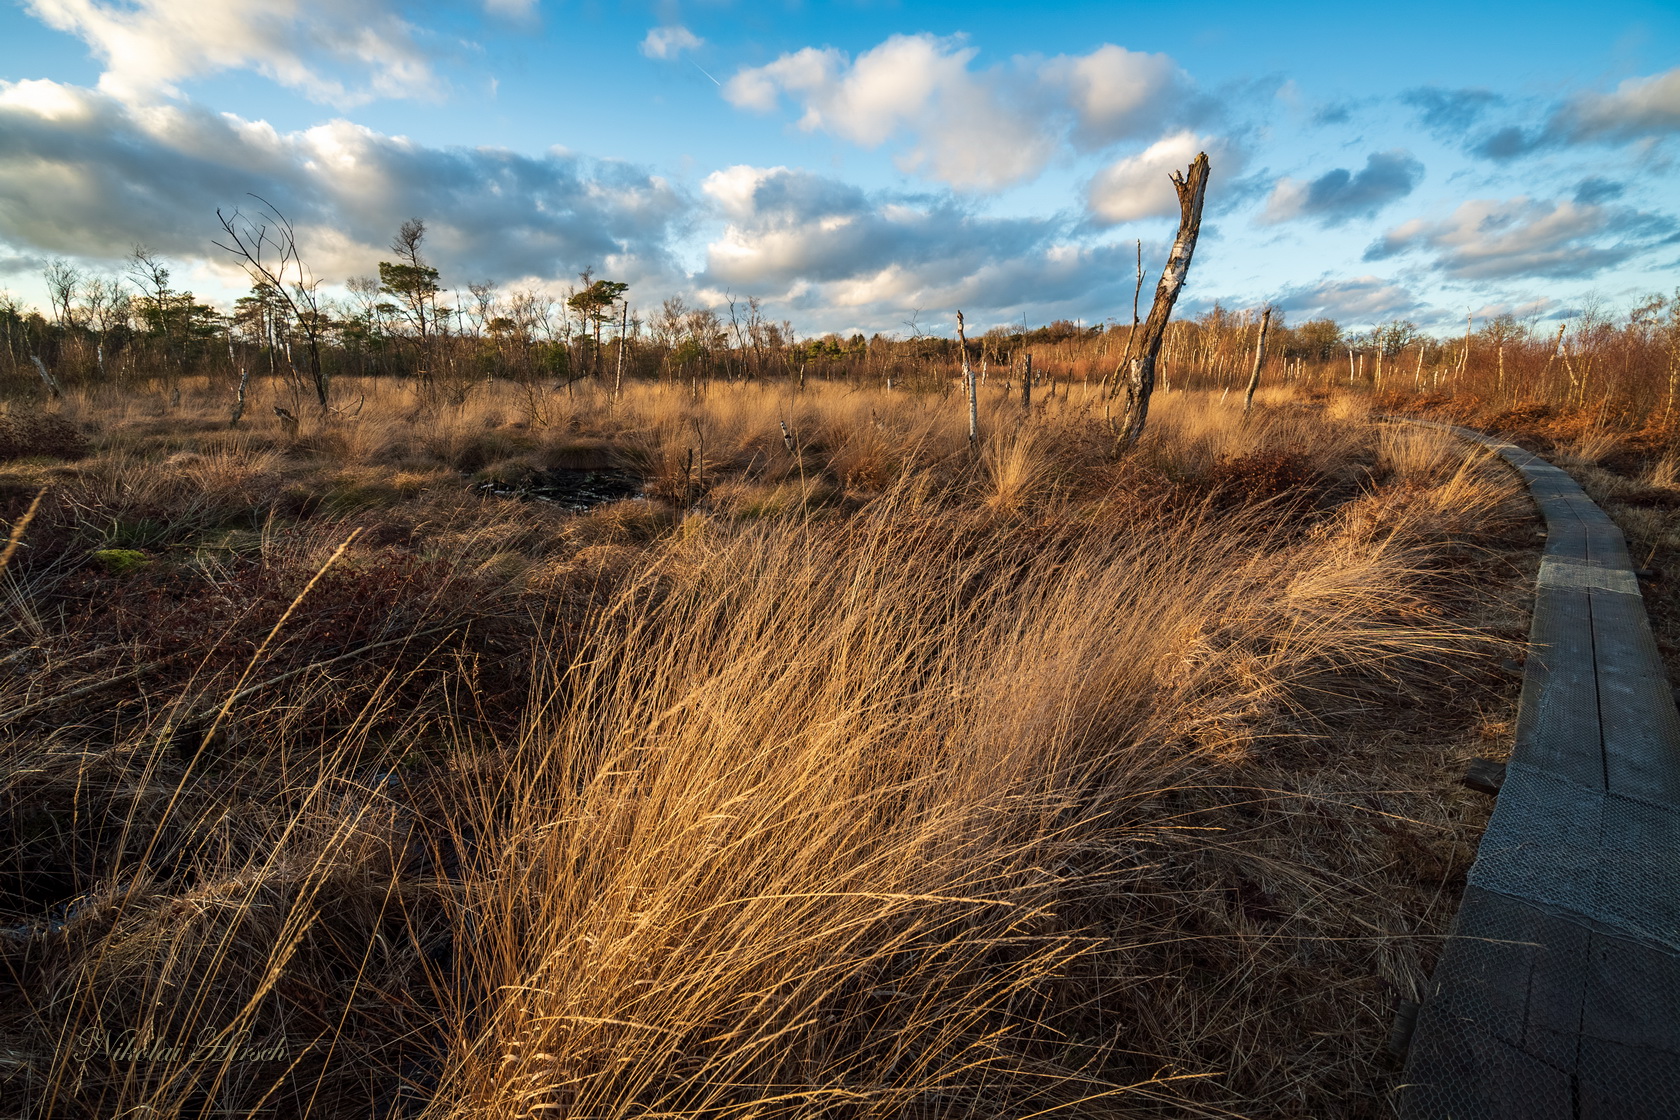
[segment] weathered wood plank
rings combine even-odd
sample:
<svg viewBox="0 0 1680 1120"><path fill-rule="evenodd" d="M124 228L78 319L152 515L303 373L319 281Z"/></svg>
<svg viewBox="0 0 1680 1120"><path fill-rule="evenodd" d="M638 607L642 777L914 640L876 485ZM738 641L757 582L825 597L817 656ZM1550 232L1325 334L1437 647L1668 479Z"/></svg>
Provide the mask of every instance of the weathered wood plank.
<svg viewBox="0 0 1680 1120"><path fill-rule="evenodd" d="M1542 587L1537 592L1516 727L1512 761L1551 770L1583 785L1602 788L1604 781L1600 735L1597 676L1594 666L1594 638L1588 591L1560 586Z"/></svg>
<svg viewBox="0 0 1680 1120"><path fill-rule="evenodd" d="M1570 1069L1574 1059L1574 1034L1562 1032L1579 1020L1584 982L1575 986L1535 984L1535 975L1546 975L1547 960L1561 936L1567 949L1583 949L1586 933L1520 899L1471 887L1426 995L1398 1099L1403 1115L1410 1117L1570 1116Z"/></svg>
<svg viewBox="0 0 1680 1120"><path fill-rule="evenodd" d="M1680 804L1680 715L1641 601L1638 595L1595 590L1591 593L1598 692L1607 789L1668 804Z"/></svg>

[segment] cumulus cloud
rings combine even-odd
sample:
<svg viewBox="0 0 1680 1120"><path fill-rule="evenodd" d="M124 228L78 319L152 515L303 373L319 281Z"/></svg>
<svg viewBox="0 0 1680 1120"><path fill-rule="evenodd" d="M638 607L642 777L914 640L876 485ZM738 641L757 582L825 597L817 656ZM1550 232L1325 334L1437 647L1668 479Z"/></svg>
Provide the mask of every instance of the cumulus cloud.
<svg viewBox="0 0 1680 1120"><path fill-rule="evenodd" d="M1369 217L1388 204L1411 193L1424 176L1424 166L1405 150L1369 154L1364 168L1356 172L1338 168L1309 181L1289 178L1279 179L1260 220L1272 223L1302 218L1313 219L1326 226L1338 225L1356 217Z"/></svg>
<svg viewBox="0 0 1680 1120"><path fill-rule="evenodd" d="M774 108L782 94L790 95L804 107L798 126L807 131L825 131L865 147L876 147L901 134L909 141L896 159L900 168L959 188L992 190L1035 176L1054 152L1056 138L1040 128L1021 87L999 71L977 74L968 68L977 51L956 40L926 35L896 35L852 60L837 50L808 48L779 58L764 66L741 70L725 85L724 96L737 107L766 111Z"/></svg>
<svg viewBox="0 0 1680 1120"><path fill-rule="evenodd" d="M393 12L387 0L219 0L211 4L172 0L24 0L28 10L50 26L82 38L105 66L99 88L124 100L139 101L160 95L177 96L181 81L228 69L252 69L317 101L346 107L380 97L432 97L440 87L416 28Z"/></svg>
<svg viewBox="0 0 1680 1120"><path fill-rule="evenodd" d="M1071 137L1076 146L1088 149L1100 148L1121 140L1156 134L1167 123L1199 108L1188 77L1167 55L1132 51L1106 43L1085 56L1057 56L1044 62L1037 72L1048 85L1063 89L1076 118Z"/></svg>
<svg viewBox="0 0 1680 1120"><path fill-rule="evenodd" d="M682 52L694 50L703 45L704 40L682 25L667 25L650 29L640 45L640 51L646 57L662 60L676 59Z"/></svg>
<svg viewBox="0 0 1680 1120"><path fill-rule="evenodd" d="M1550 297L1524 297L1503 299L1481 305L1470 312L1475 321L1484 323L1497 318L1508 317L1519 320L1547 318L1571 317L1580 313L1566 310L1558 300Z"/></svg>
<svg viewBox="0 0 1680 1120"><path fill-rule="evenodd" d="M996 190L1037 176L1064 140L1078 150L1096 150L1121 140L1157 134L1166 126L1205 114L1208 104L1194 94L1188 77L1165 55L1134 52L1108 43L1083 56L1015 57L1010 64L979 70L971 65L979 53L960 39L921 35L896 35L854 58L832 48L807 48L738 72L725 86L724 96L739 108L769 113L787 96L803 111L797 125L806 131L824 131L870 149L900 139L905 145L897 157L900 168L960 189Z"/></svg>
<svg viewBox="0 0 1680 1120"><path fill-rule="evenodd" d="M1416 219L1392 228L1366 251L1366 259L1380 259L1415 250L1432 254L1438 268L1450 277L1471 280L1499 279L1520 276L1558 278L1587 278L1653 247L1677 240L1674 220L1633 210L1571 201L1548 202L1524 196L1504 201L1483 199L1464 202L1444 221Z"/></svg>
<svg viewBox="0 0 1680 1120"><path fill-rule="evenodd" d="M103 260L121 257L136 240L183 259L220 260L209 241L216 230L215 209L252 204L246 193L254 190L272 201L297 223L302 244L316 272L333 279L371 272L397 224L411 215L428 219L432 252L448 277L502 279L564 275L595 263L626 279L670 272L667 244L692 205L679 189L626 163L592 161L560 151L534 158L499 149L430 148L338 119L297 133L184 104L134 108L102 92L46 81L0 82L0 239L16 247Z"/></svg>
<svg viewBox="0 0 1680 1120"><path fill-rule="evenodd" d="M1586 93L1567 102L1556 112L1547 130L1575 140L1627 140L1680 132L1680 66L1657 75L1623 81L1612 93Z"/></svg>
<svg viewBox="0 0 1680 1120"><path fill-rule="evenodd" d="M1657 75L1627 79L1611 92L1588 91L1555 104L1538 126L1510 124L1475 131L1470 128L1480 120L1481 112L1461 116L1447 112L1437 134L1464 140L1466 149L1486 158L1504 162L1545 149L1578 144L1651 141L1680 132L1680 66ZM1441 91L1412 91L1427 102L1429 97L1449 97ZM1503 99L1486 94L1485 107L1503 103ZM1424 112L1425 124L1430 123L1429 111Z"/></svg>
<svg viewBox="0 0 1680 1120"><path fill-rule="evenodd" d="M835 179L786 168L733 167L713 173L695 197L638 168L557 151L534 157L497 149L431 148L339 119L295 133L181 102L135 108L103 92L48 81L0 82L0 265L7 251L26 263L56 254L114 263L138 240L186 264L204 262L228 274L232 263L211 246L217 208L252 204L245 192L260 192L295 221L308 263L329 282L372 272L397 224L413 215L428 220L428 245L447 282L562 277L593 264L649 295L685 290L708 302L727 292L756 294L809 328L875 328L900 322L912 308L965 309L977 325L1017 318L1100 317L1128 300L1133 246L1098 243L1066 218L1000 218L978 214L953 193L871 193ZM699 274L688 275L673 249L706 218L718 223Z"/></svg>
<svg viewBox="0 0 1680 1120"><path fill-rule="evenodd" d="M1224 139L1183 131L1162 138L1139 153L1118 160L1099 172L1087 186L1087 202L1093 218L1100 224L1114 224L1153 217L1178 215L1179 205L1170 176L1173 171L1184 172L1199 152L1207 151L1210 162L1210 183L1217 178L1230 179L1239 174L1247 158L1239 148Z"/></svg>
<svg viewBox="0 0 1680 1120"><path fill-rule="evenodd" d="M723 234L708 246L705 270L696 280L704 289L758 292L800 313L801 321L822 324L897 321L911 308L964 309L974 323L1007 321L1026 309L1033 318L1086 316L1124 301L1131 245L1080 244L1058 220L985 217L974 213L948 193L922 195L878 194L802 170L737 166L711 174L702 189L727 224Z"/></svg>
<svg viewBox="0 0 1680 1120"><path fill-rule="evenodd" d="M1411 291L1388 280L1371 274L1345 279L1325 280L1315 284L1301 285L1285 289L1274 301L1274 305L1301 318L1331 317L1344 325L1371 324L1399 317L1423 318L1426 307Z"/></svg>

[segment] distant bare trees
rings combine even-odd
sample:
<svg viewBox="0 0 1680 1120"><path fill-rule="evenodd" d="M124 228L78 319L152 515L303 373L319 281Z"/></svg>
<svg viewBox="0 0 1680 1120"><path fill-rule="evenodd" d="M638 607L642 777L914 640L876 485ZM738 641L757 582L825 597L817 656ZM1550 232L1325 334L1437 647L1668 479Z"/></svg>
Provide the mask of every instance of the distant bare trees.
<svg viewBox="0 0 1680 1120"><path fill-rule="evenodd" d="M82 271L74 267L62 258L55 258L48 263L43 272L43 277L54 316L60 326L73 327L78 326L75 312L77 297L81 294L85 278Z"/></svg>
<svg viewBox="0 0 1680 1120"><path fill-rule="evenodd" d="M329 387L321 356L321 337L326 323L320 307L319 290L320 280L314 277L301 258L293 224L267 200L252 194L261 207L255 219L237 209L225 216L218 207L217 216L228 240L213 243L241 260L254 284L266 283L285 304L305 337L311 380L321 409L329 406Z"/></svg>

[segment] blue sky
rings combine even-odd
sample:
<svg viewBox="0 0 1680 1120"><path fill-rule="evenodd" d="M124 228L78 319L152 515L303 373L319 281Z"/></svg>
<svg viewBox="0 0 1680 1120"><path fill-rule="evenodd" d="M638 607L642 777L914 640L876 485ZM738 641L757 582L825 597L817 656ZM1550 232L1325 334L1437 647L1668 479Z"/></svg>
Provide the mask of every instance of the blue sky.
<svg viewBox="0 0 1680 1120"><path fill-rule="evenodd" d="M1184 306L1279 304L1293 321L1327 313L1356 328L1397 317L1452 331L1467 313L1556 319L1680 286L1680 4L1624 2L1585 12L1579 4L1253 5L766 3L318 0L15 0L0 9L0 286L40 303L39 268L56 255L113 275L135 242L158 250L199 294L224 302L242 289L240 273L212 245L216 213L262 193L296 221L307 259L329 286L372 272L402 219L423 216L446 283L561 290L584 268L628 282L643 309L672 294L702 306L754 295L801 331L947 329L959 306L973 324L1128 317L1136 240L1152 273L1172 232L1170 172L1204 149L1214 164L1208 211Z"/></svg>

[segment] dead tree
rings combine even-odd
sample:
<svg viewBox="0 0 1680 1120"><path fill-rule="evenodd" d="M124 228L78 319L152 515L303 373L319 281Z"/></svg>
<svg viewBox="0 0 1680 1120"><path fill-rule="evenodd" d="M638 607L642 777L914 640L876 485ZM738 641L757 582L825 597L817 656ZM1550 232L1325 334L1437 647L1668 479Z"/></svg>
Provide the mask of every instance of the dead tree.
<svg viewBox="0 0 1680 1120"><path fill-rule="evenodd" d="M1243 411L1247 413L1251 410L1254 396L1259 384L1263 362L1265 357L1267 337L1272 309L1269 305L1264 308L1260 324L1251 376L1246 391Z"/></svg>
<svg viewBox="0 0 1680 1120"><path fill-rule="evenodd" d="M627 338L628 312L628 302L626 298L622 303L620 334L617 348L615 378L613 392L613 400L617 402L622 390L625 349Z"/></svg>
<svg viewBox="0 0 1680 1120"><path fill-rule="evenodd" d="M63 394L62 387L38 355L31 351L30 358L46 388L51 399L57 400L62 398Z"/></svg>
<svg viewBox="0 0 1680 1120"><path fill-rule="evenodd" d="M236 355L231 329L229 328L226 339L229 358L238 375L235 400L229 423L230 429L237 428L242 419L245 408L250 376L250 367Z"/></svg>
<svg viewBox="0 0 1680 1120"><path fill-rule="evenodd" d="M1180 205L1180 225L1167 261L1158 283L1149 315L1142 328L1137 345L1128 358L1125 413L1119 434L1117 450L1124 450L1134 445L1141 436L1146 422L1150 398L1154 388L1156 363L1173 307L1185 281L1198 236L1209 170L1208 156L1201 152L1190 165L1187 176L1174 172L1171 177Z"/></svg>
<svg viewBox="0 0 1680 1120"><path fill-rule="evenodd" d="M961 370L967 397L969 417L969 427L968 438L971 449L977 448L978 434L978 418L977 387L974 373L970 365L966 344L963 313L959 310L957 314L957 330L961 355Z"/></svg>
<svg viewBox="0 0 1680 1120"><path fill-rule="evenodd" d="M262 206L261 221L255 221L237 210L226 216L218 208L217 215L229 242L214 241L216 246L239 258L254 282L266 283L283 299L305 335L311 376L320 407L325 410L329 404L328 380L321 361L320 342L324 319L319 306L319 280L314 278L301 260L292 223L262 197L252 194Z"/></svg>

